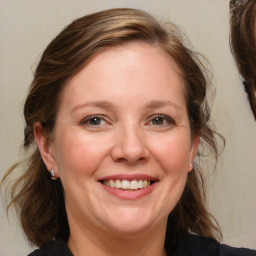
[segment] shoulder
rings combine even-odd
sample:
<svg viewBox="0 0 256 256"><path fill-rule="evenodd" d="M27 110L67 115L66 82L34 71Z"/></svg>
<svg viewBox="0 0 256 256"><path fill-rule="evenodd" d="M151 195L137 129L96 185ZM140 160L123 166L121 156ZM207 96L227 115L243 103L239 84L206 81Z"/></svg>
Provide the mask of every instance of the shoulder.
<svg viewBox="0 0 256 256"><path fill-rule="evenodd" d="M220 244L213 240L208 238L201 237L197 235L185 233L183 233L181 237L180 243L178 247L177 254L175 255L180 256L180 255L184 256L186 255L199 256L256 256L256 251L248 249L242 248L236 248L232 247L222 244Z"/></svg>
<svg viewBox="0 0 256 256"><path fill-rule="evenodd" d="M52 242L48 244L48 245L36 250L27 256L73 256L66 243L61 240L53 240Z"/></svg>
<svg viewBox="0 0 256 256"><path fill-rule="evenodd" d="M222 244L220 246L220 251L219 256L224 256L228 255L237 256L256 256L256 250L252 250L245 248L236 248L232 247Z"/></svg>

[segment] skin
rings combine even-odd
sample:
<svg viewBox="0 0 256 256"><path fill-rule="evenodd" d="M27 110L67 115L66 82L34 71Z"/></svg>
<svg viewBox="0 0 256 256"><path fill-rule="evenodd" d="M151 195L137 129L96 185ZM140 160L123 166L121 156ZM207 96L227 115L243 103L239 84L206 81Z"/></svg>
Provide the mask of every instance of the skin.
<svg viewBox="0 0 256 256"><path fill-rule="evenodd" d="M68 82L63 91L54 130L50 140L43 136L41 124L36 123L34 127L35 136L43 159L49 171L53 168L55 172L55 176L60 178L64 186L66 207L70 229L70 237L68 244L74 255L138 255L164 255L164 241L167 218L181 197L199 142L199 138L195 136L192 142L184 95L184 83L175 63L161 48L141 43L133 43L104 50L92 58L79 73ZM131 177L138 174L143 175L149 175L155 179L153 189L147 194L138 198L124 199L109 192L99 180L110 175L127 175Z"/></svg>

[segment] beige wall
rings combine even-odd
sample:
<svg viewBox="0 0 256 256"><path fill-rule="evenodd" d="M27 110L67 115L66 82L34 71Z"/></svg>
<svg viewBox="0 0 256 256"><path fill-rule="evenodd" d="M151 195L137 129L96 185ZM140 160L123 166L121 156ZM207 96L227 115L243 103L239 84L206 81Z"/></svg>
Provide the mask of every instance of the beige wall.
<svg viewBox="0 0 256 256"><path fill-rule="evenodd" d="M228 34L228 0L130 0L93 0L0 0L0 84L1 88L0 101L0 177L12 162L18 159L18 150L23 137L22 105L32 76L32 72L43 50L56 33L72 20L88 13L112 7L131 7L144 9L157 16L173 22L182 27L197 50L205 55L212 64L217 91L216 99L214 105L214 117L220 131L226 138L226 146L216 176L210 177L209 188L209 206L222 227L224 236L224 242L237 246L244 246L256 248L256 126L243 89L229 49ZM0 256L19 255L24 255L31 250L27 245L18 226L18 222L13 217L8 224L3 207L0 210Z"/></svg>

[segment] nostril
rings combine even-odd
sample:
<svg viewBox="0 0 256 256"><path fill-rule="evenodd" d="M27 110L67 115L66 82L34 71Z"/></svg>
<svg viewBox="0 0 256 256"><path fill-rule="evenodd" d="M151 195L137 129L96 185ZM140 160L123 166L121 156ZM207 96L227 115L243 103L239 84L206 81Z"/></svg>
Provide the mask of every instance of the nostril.
<svg viewBox="0 0 256 256"><path fill-rule="evenodd" d="M122 163L124 162L127 162L126 158L122 157L118 158L114 161Z"/></svg>

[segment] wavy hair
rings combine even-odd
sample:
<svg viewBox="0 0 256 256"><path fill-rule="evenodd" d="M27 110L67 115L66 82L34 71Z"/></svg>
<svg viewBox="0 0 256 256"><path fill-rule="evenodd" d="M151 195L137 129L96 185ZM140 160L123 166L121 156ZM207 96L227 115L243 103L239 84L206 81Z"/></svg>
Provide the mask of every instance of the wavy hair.
<svg viewBox="0 0 256 256"><path fill-rule="evenodd" d="M10 201L9 206L14 205L21 221L22 227L29 241L41 248L55 237L59 237L65 241L69 239L69 227L65 208L64 193L60 178L53 182L37 148L33 131L34 122L41 122L45 134L50 136L55 124L55 120L63 88L68 80L76 74L96 53L106 48L137 41L160 47L165 50L178 66L185 83L185 89L186 103L192 136L200 135L202 144L207 145L216 160L219 154L214 130L211 125L210 118L210 110L206 95L209 87L205 68L202 64L198 55L186 46L181 32L171 23L162 25L151 16L143 11L132 9L111 9L85 16L74 21L63 30L48 46L43 53L40 61L35 71L34 76L24 107L24 115L26 123L23 146L29 154L21 176L12 184ZM175 246L177 235L181 230L196 233L201 236L208 237L218 240L221 234L218 224L206 209L205 196L204 175L197 163L188 177L186 186L182 196L176 207L169 215L166 234L172 239L165 242ZM14 164L7 172L3 178L2 183L7 181L16 168L18 164ZM199 148L198 157L202 157L202 153Z"/></svg>
<svg viewBox="0 0 256 256"><path fill-rule="evenodd" d="M256 25L256 2L253 0L231 0L230 3L230 47L240 74L245 80L244 84L244 88L247 94L248 98L255 119L256 121L256 37Z"/></svg>

